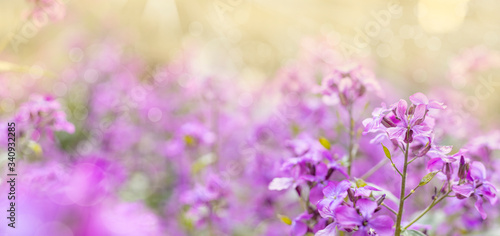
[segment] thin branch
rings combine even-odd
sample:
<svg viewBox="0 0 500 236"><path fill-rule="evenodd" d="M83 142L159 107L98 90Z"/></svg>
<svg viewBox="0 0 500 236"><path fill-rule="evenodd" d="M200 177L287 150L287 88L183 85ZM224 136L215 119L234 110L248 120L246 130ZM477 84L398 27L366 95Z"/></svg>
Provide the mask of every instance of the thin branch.
<svg viewBox="0 0 500 236"><path fill-rule="evenodd" d="M422 213L413 220L406 226L404 227L404 231L405 230L415 223L421 218L430 210L441 201L447 197L450 192L451 194L451 190L450 189L447 193L438 199L433 201Z"/></svg>
<svg viewBox="0 0 500 236"><path fill-rule="evenodd" d="M404 198L405 200L413 194L420 186L421 185L417 185L417 187L416 187L410 191L410 193L406 196Z"/></svg>
<svg viewBox="0 0 500 236"><path fill-rule="evenodd" d="M404 154L404 161L402 178L401 183L400 196L400 200L399 204L397 217L396 222L395 236L400 236L401 232L401 224L404 208L405 193L406 181L407 174L408 160L409 146L409 142L406 143L406 148ZM410 128L408 126L407 131L407 139L408 137Z"/></svg>
<svg viewBox="0 0 500 236"><path fill-rule="evenodd" d="M382 203L381 205L383 206L391 212L395 214L396 216L397 214L397 212L393 209L386 205L387 204Z"/></svg>
<svg viewBox="0 0 500 236"><path fill-rule="evenodd" d="M419 158L418 156L414 158L409 161L408 164L410 164L415 160Z"/></svg>
<svg viewBox="0 0 500 236"><path fill-rule="evenodd" d="M392 161L391 159L392 166L397 172L397 174L398 172L400 176L403 177L403 174L400 172Z"/></svg>
<svg viewBox="0 0 500 236"><path fill-rule="evenodd" d="M353 156L354 130L354 122L352 112L352 105L349 105L347 109L348 110L349 120L349 135L348 160L348 166L347 171L350 178L351 176L352 164L353 160Z"/></svg>

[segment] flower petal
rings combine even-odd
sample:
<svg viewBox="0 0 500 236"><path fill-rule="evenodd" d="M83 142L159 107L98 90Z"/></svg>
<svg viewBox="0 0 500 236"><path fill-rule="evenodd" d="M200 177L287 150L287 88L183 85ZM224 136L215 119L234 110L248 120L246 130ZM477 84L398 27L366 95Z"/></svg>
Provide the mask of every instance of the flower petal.
<svg viewBox="0 0 500 236"><path fill-rule="evenodd" d="M317 208L322 218L334 218L335 216L335 211L336 209L340 204L343 200L344 199L324 199L320 201L319 201L317 205Z"/></svg>
<svg viewBox="0 0 500 236"><path fill-rule="evenodd" d="M275 190L279 191L282 190L287 189L291 186L292 186L294 180L292 179L294 178L289 178L283 177L285 178L274 178L269 185L269 190Z"/></svg>
<svg viewBox="0 0 500 236"><path fill-rule="evenodd" d="M311 189L310 192L309 196L309 200L311 204L316 205L319 201L323 199L324 195L323 197L322 187L321 185L317 185Z"/></svg>
<svg viewBox="0 0 500 236"><path fill-rule="evenodd" d="M478 180L482 181L486 179L486 170L484 165L480 162L474 161L476 162L472 162L470 168L470 175L474 180Z"/></svg>
<svg viewBox="0 0 500 236"><path fill-rule="evenodd" d="M291 236L302 236L306 234L307 232L307 228L308 228L306 224L302 222L298 221L293 221L292 226L291 233L290 231Z"/></svg>
<svg viewBox="0 0 500 236"><path fill-rule="evenodd" d="M341 198L345 197L346 192L348 188L349 188L351 184L349 181L345 180L337 184L333 183L335 182L330 182L323 190L324 195L328 198L337 198L341 197Z"/></svg>
<svg viewBox="0 0 500 236"><path fill-rule="evenodd" d="M404 121L406 121L406 116L407 106L408 106L406 101L402 99L399 100L401 101L399 101L396 109L396 113L399 119L400 119L405 122L405 125L408 124Z"/></svg>
<svg viewBox="0 0 500 236"><path fill-rule="evenodd" d="M454 191L458 198L467 198L471 196L471 195L474 191L474 186L471 184L467 184L463 185L456 185L452 187L453 192Z"/></svg>
<svg viewBox="0 0 500 236"><path fill-rule="evenodd" d="M355 196L369 197L370 196L372 191L381 191L378 189L368 185L364 187L357 188L355 192Z"/></svg>
<svg viewBox="0 0 500 236"><path fill-rule="evenodd" d="M484 211L482 204L483 204L483 200L481 196L480 198L478 195L475 205L476 210L480 213L480 214L483 220L487 218L487 214Z"/></svg>
<svg viewBox="0 0 500 236"><path fill-rule="evenodd" d="M359 230L355 232L351 235L354 236L370 236L365 227L361 227L363 228L357 229Z"/></svg>
<svg viewBox="0 0 500 236"><path fill-rule="evenodd" d="M418 137L429 137L431 135L432 129L429 127L425 125L420 125L412 127L413 135L415 138Z"/></svg>
<svg viewBox="0 0 500 236"><path fill-rule="evenodd" d="M413 104L418 105L422 104L427 105L429 102L428 98L422 93L418 92L409 97L410 100Z"/></svg>
<svg viewBox="0 0 500 236"><path fill-rule="evenodd" d="M388 128L387 131L388 135L390 139L395 139L399 141L402 141L404 139L407 129L402 127L394 127L392 128Z"/></svg>
<svg viewBox="0 0 500 236"><path fill-rule="evenodd" d="M336 236L336 223L331 223L323 229L316 232L315 236Z"/></svg>
<svg viewBox="0 0 500 236"><path fill-rule="evenodd" d="M436 101L433 101L433 100L429 102L428 107L429 108L436 109L440 109L442 110L447 108L447 107L444 103Z"/></svg>
<svg viewBox="0 0 500 236"><path fill-rule="evenodd" d="M345 228L353 228L362 224L362 217L359 215L355 209L347 206L339 206L335 211L336 219L338 224Z"/></svg>
<svg viewBox="0 0 500 236"><path fill-rule="evenodd" d="M423 121L425 117L425 115L427 110L426 105L422 104L419 104L415 109L415 111L412 118L411 123L412 126L421 124Z"/></svg>
<svg viewBox="0 0 500 236"><path fill-rule="evenodd" d="M374 218L369 221L369 226L375 230L377 234L378 235L382 236L386 235L388 236L393 234L392 226L394 225L394 221L388 216L383 215Z"/></svg>
<svg viewBox="0 0 500 236"><path fill-rule="evenodd" d="M344 180L340 182L337 186L336 191L338 195L339 195L346 192L348 188L352 185L351 184L348 180Z"/></svg>
<svg viewBox="0 0 500 236"><path fill-rule="evenodd" d="M364 218L370 218L375 210L378 206L376 202L366 199L361 199L357 201L356 205L359 210L361 214Z"/></svg>

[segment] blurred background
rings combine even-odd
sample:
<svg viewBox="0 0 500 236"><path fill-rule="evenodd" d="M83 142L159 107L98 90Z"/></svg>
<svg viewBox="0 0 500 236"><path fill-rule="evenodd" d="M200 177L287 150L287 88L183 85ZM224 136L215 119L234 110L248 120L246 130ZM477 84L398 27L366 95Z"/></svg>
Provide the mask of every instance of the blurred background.
<svg viewBox="0 0 500 236"><path fill-rule="evenodd" d="M296 1L222 0L205 1L115 0L103 2L61 0L64 16L54 22L46 22L43 26L23 27L26 22L25 17L33 7L29 1L13 1L1 0L1 19L0 35L3 40L3 57L28 65L38 62L40 54L52 55L44 61L48 68L70 62L67 49L60 44L77 44L79 39L92 35L92 43L99 43L111 37L121 36L131 53L136 53L154 63L170 61L185 48L195 45L206 60L207 73L223 69L229 73L242 74L247 83L261 83L273 75L280 66L295 58L305 39L322 37L332 46L346 51L345 56L350 57L373 58L379 75L406 86L425 86L430 80L443 80L448 69L447 62L462 51L475 46L483 46L496 51L500 40L497 9L499 2L492 0L460 0L380 1L374 0L361 3L350 1ZM16 35L22 35L25 40L15 47Z"/></svg>
<svg viewBox="0 0 500 236"><path fill-rule="evenodd" d="M369 60L378 76L410 92L426 89L431 83L448 84L449 61L469 49L478 47L497 53L500 37L499 15L495 13L500 2L492 0L472 0L366 1L362 4L351 1L284 1L235 0L191 1L148 0L79 1L62 0L52 9L53 19L26 20L35 1L15 1L1 0L0 36L2 40L2 61L12 61L29 67L36 65L48 70L56 70L76 62L70 58L80 55L90 45L99 44L118 37L128 53L137 55L152 64L159 64L171 61L182 52L195 47L202 65L198 70L207 75L216 73L234 77L234 82L257 88L270 79L280 67L294 60L303 47L314 52L315 42L307 39L321 39L332 48L341 51L343 57ZM498 96L491 96L485 103L498 103ZM459 89L465 88L461 82L451 85ZM320 50L313 53L321 54Z"/></svg>
<svg viewBox="0 0 500 236"><path fill-rule="evenodd" d="M128 93L134 94L134 80L144 82L163 69L176 77L173 83L160 86L149 94L158 100L139 103L133 122L126 121L122 127L133 127L121 133L123 128L116 128L109 139L119 143L96 148L98 155L129 158L123 164L131 175L126 176L126 190L120 190L120 197L128 201L143 200L159 215L168 214L160 210L161 201L175 195L175 191L160 184L169 179L168 169L155 169L166 160L148 142L152 140L173 140L179 127L188 119L183 116L190 108L201 123L216 124L218 116L202 109L214 106L214 93L205 94L212 84L202 84L185 94L176 88L186 88L197 78L212 78L222 81L213 91L225 91L224 95L245 109L252 104L260 110L272 110L274 106L264 106L275 97L265 93L288 82L282 78L287 66L300 68L318 64L335 66L341 61L356 61L373 71L382 86L385 100L391 102L420 91L447 103L451 108L449 128L456 129L457 137L465 138L470 127L486 130L498 128L500 97L500 13L500 0L436 0L394 1L372 0L368 1L308 0L126 0L36 0L18 1L0 0L0 119L11 117L32 94L51 94L61 99L68 121L76 125L76 135L58 134L58 147L72 154L73 148L84 151L85 132L110 115L105 113L107 102ZM171 103L183 108L170 110L163 97L170 89L187 97ZM235 121L227 122L243 130L249 127L243 118L248 114L238 110ZM131 154L156 153L143 159L143 167ZM122 137L138 136L144 134L146 141L122 140ZM152 123L169 126L163 135ZM200 109L190 103L192 96L201 101ZM116 89L123 94L96 97ZM167 118L181 114L175 122ZM195 159L190 165L202 165ZM54 150L55 156L66 157ZM196 125L194 130L204 130ZM71 155L71 161L78 159Z"/></svg>

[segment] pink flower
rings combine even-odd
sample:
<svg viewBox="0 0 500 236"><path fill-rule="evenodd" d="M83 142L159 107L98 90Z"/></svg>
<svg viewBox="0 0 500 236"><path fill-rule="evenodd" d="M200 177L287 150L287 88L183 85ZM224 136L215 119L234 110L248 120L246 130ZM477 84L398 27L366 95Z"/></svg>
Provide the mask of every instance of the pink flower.
<svg viewBox="0 0 500 236"><path fill-rule="evenodd" d="M361 199L357 202L356 209L348 206L342 206L336 209L335 213L336 215L337 224L343 228L351 230L357 229L353 234L353 236L364 236L372 234L373 230L377 235L385 236L384 235L393 235L392 227L394 223L390 217L383 215L374 217L373 214L376 210L378 206L376 202L371 201L367 199Z"/></svg>
<svg viewBox="0 0 500 236"><path fill-rule="evenodd" d="M479 162L471 162L469 173L467 179L467 183L453 186L452 188L458 198L461 199L472 198L475 202L475 206L476 210L480 213L482 218L486 219L487 216L483 208L483 199L487 200L493 205L497 202L497 198L496 194L497 190L490 182L486 180L486 172L485 168L483 164Z"/></svg>
<svg viewBox="0 0 500 236"><path fill-rule="evenodd" d="M373 74L360 66L348 66L341 69L336 69L328 76L323 79L322 84L323 99L327 105L333 105L340 104L343 106L351 105L358 99L365 95L366 91L370 91L378 93L380 90L378 82L374 78Z"/></svg>
<svg viewBox="0 0 500 236"><path fill-rule="evenodd" d="M64 131L72 134L75 130L74 125L67 121L66 114L63 110L59 102L50 96L33 96L30 100L22 105L15 116L15 121L19 123L19 127L26 129L30 127L41 133L45 133L50 136L52 136L53 131Z"/></svg>
<svg viewBox="0 0 500 236"><path fill-rule="evenodd" d="M323 189L323 193L326 199L321 200L317 205L318 210L320 214L323 218L334 217L334 212L337 207L342 203L344 199L347 195L347 191L351 185L350 181L345 180L337 184L331 182Z"/></svg>

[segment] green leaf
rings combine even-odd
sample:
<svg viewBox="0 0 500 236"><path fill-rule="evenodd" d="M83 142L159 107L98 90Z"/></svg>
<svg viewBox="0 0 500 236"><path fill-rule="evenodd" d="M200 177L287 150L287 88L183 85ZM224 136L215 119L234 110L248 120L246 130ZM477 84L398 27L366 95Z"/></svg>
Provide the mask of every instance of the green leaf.
<svg viewBox="0 0 500 236"><path fill-rule="evenodd" d="M184 136L184 141L187 146L193 146L197 143L196 142L195 138L189 135L185 135L187 136Z"/></svg>
<svg viewBox="0 0 500 236"><path fill-rule="evenodd" d="M362 179L356 179L356 185L358 188L367 186L367 183Z"/></svg>
<svg viewBox="0 0 500 236"><path fill-rule="evenodd" d="M213 153L209 153L202 156L192 164L191 169L192 173L195 174L199 173L202 170L206 167L212 164L216 161L216 157Z"/></svg>
<svg viewBox="0 0 500 236"><path fill-rule="evenodd" d="M408 230L404 231L403 235L406 236L426 236L425 234L419 231L415 230Z"/></svg>
<svg viewBox="0 0 500 236"><path fill-rule="evenodd" d="M419 184L419 186L423 186L430 182L434 177L437 173L437 171L433 171L435 172L431 172L425 175L421 180Z"/></svg>
<svg viewBox="0 0 500 236"><path fill-rule="evenodd" d="M386 147L381 143L382 146L385 154L387 158L391 160L392 157L390 152L388 148Z"/></svg>
<svg viewBox="0 0 500 236"><path fill-rule="evenodd" d="M28 143L28 147L38 156L39 156L43 153L43 149L42 149L41 145L34 141L30 140Z"/></svg>
<svg viewBox="0 0 500 236"><path fill-rule="evenodd" d="M288 217L284 215L278 214L278 218L284 223L288 225L291 225L292 224L292 220Z"/></svg>
<svg viewBox="0 0 500 236"><path fill-rule="evenodd" d="M319 140L319 141L322 145L324 147L329 150L330 150L331 146L330 142L324 137L320 137Z"/></svg>

